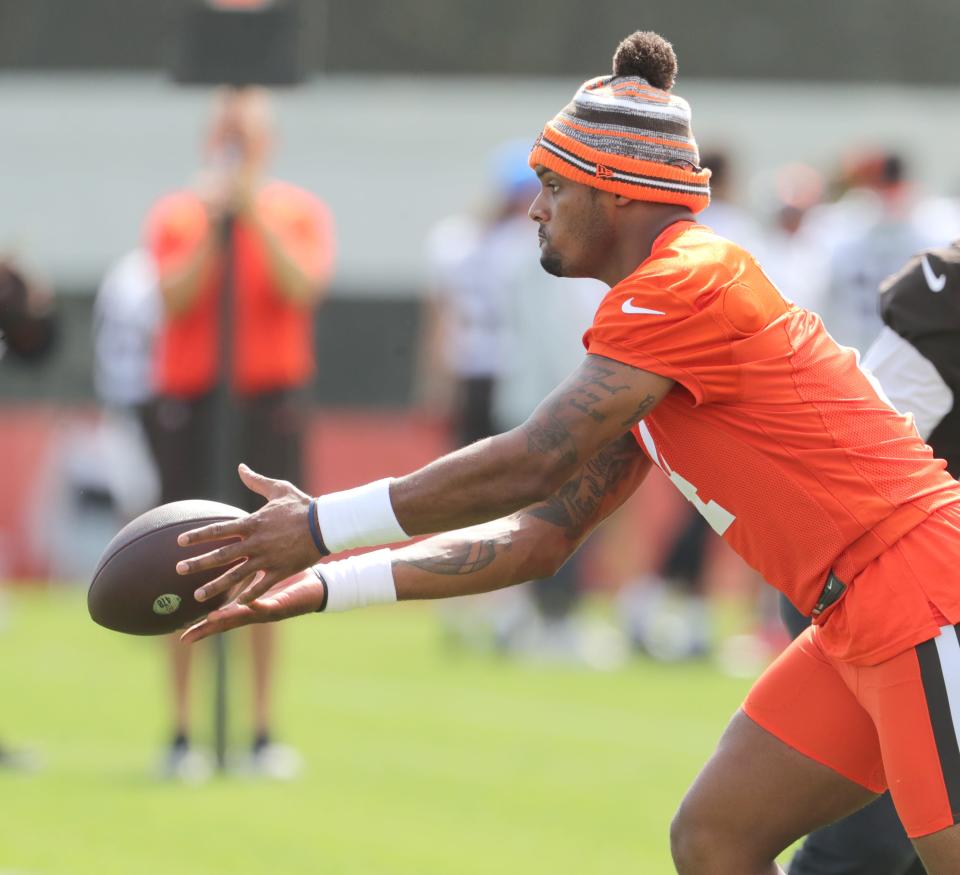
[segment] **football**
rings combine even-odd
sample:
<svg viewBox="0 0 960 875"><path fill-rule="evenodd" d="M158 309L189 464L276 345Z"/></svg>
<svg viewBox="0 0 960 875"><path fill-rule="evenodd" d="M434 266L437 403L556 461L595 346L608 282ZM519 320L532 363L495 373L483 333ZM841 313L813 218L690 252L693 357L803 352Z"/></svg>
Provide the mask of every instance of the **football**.
<svg viewBox="0 0 960 875"><path fill-rule="evenodd" d="M177 574L175 567L179 560L202 554L221 546L228 541L210 542L185 548L176 544L179 534L215 522L235 519L246 515L245 511L229 505L206 500L185 500L166 504L148 511L127 524L107 545L95 571L88 593L87 603L91 619L109 629L133 635L160 635L174 632L224 604L227 594L200 603L192 596L196 588L220 575L226 568L184 575Z"/></svg>

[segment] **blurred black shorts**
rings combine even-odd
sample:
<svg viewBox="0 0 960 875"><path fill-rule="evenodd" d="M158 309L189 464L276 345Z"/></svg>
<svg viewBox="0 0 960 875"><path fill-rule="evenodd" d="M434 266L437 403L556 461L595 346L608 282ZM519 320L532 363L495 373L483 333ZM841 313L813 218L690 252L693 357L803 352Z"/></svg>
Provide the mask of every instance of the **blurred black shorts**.
<svg viewBox="0 0 960 875"><path fill-rule="evenodd" d="M303 482L303 434L305 423L303 393L299 390L277 390L252 396L234 396L233 401L231 437L228 443L231 458L217 458L217 398L213 393L192 399L163 396L155 400L144 412L144 419L160 475L162 503L198 497L223 500L252 512L264 503L263 499L243 486L236 472L237 464L243 461L260 474L298 484ZM217 465L226 466L225 482L229 484L228 495L218 495Z"/></svg>

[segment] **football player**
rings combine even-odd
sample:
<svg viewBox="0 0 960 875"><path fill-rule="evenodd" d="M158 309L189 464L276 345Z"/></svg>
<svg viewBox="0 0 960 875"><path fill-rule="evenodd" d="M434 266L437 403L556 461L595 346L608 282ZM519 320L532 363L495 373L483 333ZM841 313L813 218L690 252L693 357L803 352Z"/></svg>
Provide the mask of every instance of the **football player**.
<svg viewBox="0 0 960 875"><path fill-rule="evenodd" d="M553 275L596 277L611 286L585 336L584 362L518 428L452 453L409 475L311 499L292 485L242 470L241 479L270 502L244 520L207 526L181 538L185 545L236 535L242 540L177 564L181 573L242 562L196 592L199 599L236 587L235 600L184 634L191 641L228 628L312 611L335 612L377 602L464 595L552 574L590 530L625 500L652 468L658 468L740 555L815 622L757 681L683 800L671 826L672 855L680 875L770 875L779 871L774 858L797 838L858 809L890 787L898 813L931 875L960 872L960 638L960 487L902 414L885 400L852 351L837 346L817 316L785 300L748 253L695 221L709 200L709 171L701 167L687 103L672 93L677 64L671 45L654 33L637 32L618 46L611 75L590 79L544 128L530 155L542 187L529 211L540 232L541 265ZM445 531L415 545L315 564L325 554Z"/></svg>

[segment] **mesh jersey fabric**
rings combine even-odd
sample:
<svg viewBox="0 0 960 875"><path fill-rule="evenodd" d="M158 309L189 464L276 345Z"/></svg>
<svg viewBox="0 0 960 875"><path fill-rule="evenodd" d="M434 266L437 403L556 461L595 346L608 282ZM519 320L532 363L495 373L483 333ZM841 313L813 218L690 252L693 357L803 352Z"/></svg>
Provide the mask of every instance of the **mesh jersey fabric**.
<svg viewBox="0 0 960 875"><path fill-rule="evenodd" d="M650 257L606 295L584 340L587 351L671 378L678 384L634 430L650 457L735 550L807 615L813 610L830 569L854 589L857 575L888 547L938 509L960 500L960 488L916 433L912 420L892 409L871 377L859 367L857 352L835 344L818 317L784 299L749 253L694 222L679 222L667 228L654 243ZM858 592L857 609L875 614L873 632L852 641L849 624L829 622L843 607L846 597L821 615L825 646L840 658L867 663L890 657L889 646L895 637L903 649L903 627L891 636L891 626L908 621L920 636L935 628L928 609L906 619L884 611L883 600ZM960 586L945 592L936 605L952 623L960 619Z"/></svg>

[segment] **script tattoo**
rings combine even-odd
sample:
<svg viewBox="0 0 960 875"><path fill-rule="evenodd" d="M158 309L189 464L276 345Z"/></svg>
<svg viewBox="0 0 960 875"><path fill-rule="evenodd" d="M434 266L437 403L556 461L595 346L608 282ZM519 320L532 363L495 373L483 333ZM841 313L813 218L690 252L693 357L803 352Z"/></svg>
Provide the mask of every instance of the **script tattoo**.
<svg viewBox="0 0 960 875"><path fill-rule="evenodd" d="M629 391L629 386L623 384L617 385L611 384L610 379L615 373L614 369L602 363L588 358L575 376L577 381L571 387L566 400L570 407L590 416L594 421L601 422L606 417L594 408L600 401L624 391Z"/></svg>
<svg viewBox="0 0 960 875"><path fill-rule="evenodd" d="M657 402L653 395L648 394L640 403L635 411L626 419L620 424L626 427L632 427L643 418L652 406Z"/></svg>
<svg viewBox="0 0 960 875"><path fill-rule="evenodd" d="M568 539L576 541L589 529L604 498L638 459L638 447L632 435L627 433L603 449L546 501L532 507L526 512L531 515L563 529Z"/></svg>
<svg viewBox="0 0 960 875"><path fill-rule="evenodd" d="M490 565L496 557L496 541L492 539L475 542L464 542L452 544L441 556L428 556L417 559L399 559L398 564L409 565L431 573L447 576L465 575L479 571Z"/></svg>
<svg viewBox="0 0 960 875"><path fill-rule="evenodd" d="M595 408L602 401L623 391L629 391L629 385L615 383L611 379L616 374L615 370L599 361L588 359L572 378L558 391L556 399L551 401L545 412L524 425L530 453L543 453L558 452L562 464L571 464L577 461L578 451L574 439L564 422L571 416L571 410L590 417L595 422L603 422L607 417Z"/></svg>

